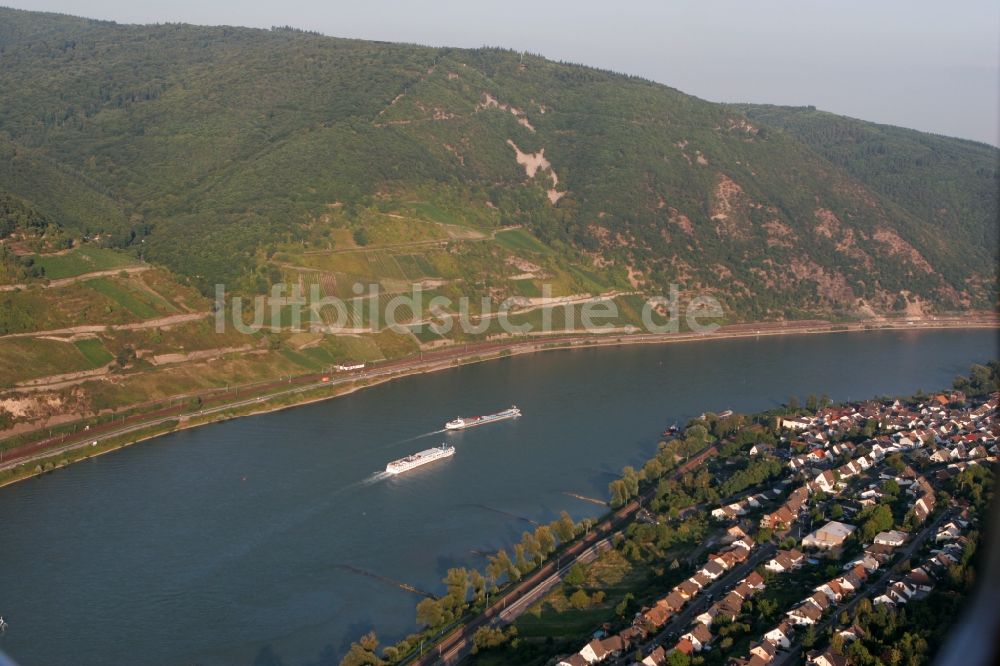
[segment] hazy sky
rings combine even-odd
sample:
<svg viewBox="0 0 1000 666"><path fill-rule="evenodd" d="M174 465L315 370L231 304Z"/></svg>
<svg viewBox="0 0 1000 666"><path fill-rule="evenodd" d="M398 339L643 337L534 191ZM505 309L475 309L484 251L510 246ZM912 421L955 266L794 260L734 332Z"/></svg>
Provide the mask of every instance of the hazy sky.
<svg viewBox="0 0 1000 666"><path fill-rule="evenodd" d="M174 0L165 3L140 0L0 0L18 8L55 11L124 22L181 22L254 26L290 25L337 36L469 47L497 45L647 77L709 100L807 105L860 118L1000 144L1000 2L993 0L677 0L642 1L550 0L527 2L488 0L286 0Z"/></svg>

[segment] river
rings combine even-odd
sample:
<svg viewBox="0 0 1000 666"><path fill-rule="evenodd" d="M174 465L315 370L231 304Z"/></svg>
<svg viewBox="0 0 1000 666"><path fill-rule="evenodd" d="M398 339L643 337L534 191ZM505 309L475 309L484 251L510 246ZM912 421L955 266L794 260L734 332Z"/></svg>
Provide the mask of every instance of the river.
<svg viewBox="0 0 1000 666"><path fill-rule="evenodd" d="M414 630L416 595L350 569L346 565L438 592L447 567L484 565L481 553L515 542L532 521L549 521L566 509L577 519L600 514L600 507L566 494L606 498L608 483L625 464L639 466L655 449L660 429L710 410L753 411L777 406L792 396L826 393L837 401L944 388L973 362L997 358L995 330L941 330L806 335L553 352L512 358L397 380L330 401L175 433L0 490L0 613L11 623L0 647L23 666L249 664L335 665L352 639L373 628L389 643ZM398 477L378 479L385 462L448 440L458 448L454 457ZM456 434L433 433L449 418L504 409L516 402L524 417Z"/></svg>

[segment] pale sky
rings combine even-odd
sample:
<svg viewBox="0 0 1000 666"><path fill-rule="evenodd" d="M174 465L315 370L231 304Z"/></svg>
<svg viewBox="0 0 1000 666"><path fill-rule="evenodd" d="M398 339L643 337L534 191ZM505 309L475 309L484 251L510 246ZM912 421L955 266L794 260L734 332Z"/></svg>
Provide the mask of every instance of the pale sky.
<svg viewBox="0 0 1000 666"><path fill-rule="evenodd" d="M646 77L712 101L812 105L836 113L1000 145L1000 2L993 0L650 0L550 0L527 2L488 0L313 0L174 0L165 3L142 0L0 0L13 7L60 12L127 23L175 22L253 26L289 25L336 36L464 47L501 46Z"/></svg>

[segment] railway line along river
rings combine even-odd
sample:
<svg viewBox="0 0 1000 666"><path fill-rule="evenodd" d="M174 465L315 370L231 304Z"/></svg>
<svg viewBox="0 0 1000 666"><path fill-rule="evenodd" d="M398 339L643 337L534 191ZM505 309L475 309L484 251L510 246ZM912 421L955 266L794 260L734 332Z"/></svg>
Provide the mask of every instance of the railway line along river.
<svg viewBox="0 0 1000 666"><path fill-rule="evenodd" d="M997 331L979 330L889 331L722 340L666 345L556 351L407 377L329 401L180 432L0 489L0 613L10 624L0 648L21 664L155 665L283 663L287 666L336 664L351 641L372 628L388 643L415 629L414 608L422 591L441 592L440 579L450 566L482 566L483 554L514 542L531 523L551 520L564 508L577 519L603 512L590 498L607 496L607 483L626 465L640 465L655 449L660 429L707 411L765 409L811 393L842 400L943 388L972 363L997 358ZM377 474L389 461L446 441L456 447L455 455L395 477ZM505 409L515 403L523 417L459 432L439 433L447 419Z"/></svg>

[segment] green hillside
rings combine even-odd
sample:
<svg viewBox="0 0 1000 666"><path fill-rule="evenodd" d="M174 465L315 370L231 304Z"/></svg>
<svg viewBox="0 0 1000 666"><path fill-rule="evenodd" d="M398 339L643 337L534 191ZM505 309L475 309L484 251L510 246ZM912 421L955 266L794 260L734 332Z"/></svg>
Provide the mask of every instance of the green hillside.
<svg viewBox="0 0 1000 666"><path fill-rule="evenodd" d="M997 174L998 149L981 143L959 140L897 127L870 123L805 107L781 107L757 105L742 107L751 119L784 130L909 214L919 225L909 231L924 234L955 233L972 243L958 245L946 244L943 249L951 263L960 263L971 254L976 262L984 260L996 261L998 249L996 221L998 217Z"/></svg>
<svg viewBox="0 0 1000 666"><path fill-rule="evenodd" d="M333 291L349 277L373 276L390 285L443 274L456 290L534 295L537 284L508 282L510 254L533 262L570 292L618 288L662 292L673 282L687 290L708 289L721 298L731 318L764 319L893 311L920 302L927 311L993 307L996 285L998 149L801 110L713 104L638 78L496 49L462 50L346 40L297 31L175 25L133 26L0 8L0 191L11 193L73 234L101 234L101 241L164 265L208 294L218 281L234 290L261 291L274 281L307 273ZM423 242L355 266L335 253L319 264L316 253ZM524 226L523 237L472 247L512 224Z"/></svg>

